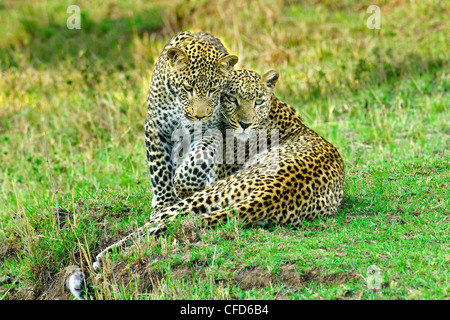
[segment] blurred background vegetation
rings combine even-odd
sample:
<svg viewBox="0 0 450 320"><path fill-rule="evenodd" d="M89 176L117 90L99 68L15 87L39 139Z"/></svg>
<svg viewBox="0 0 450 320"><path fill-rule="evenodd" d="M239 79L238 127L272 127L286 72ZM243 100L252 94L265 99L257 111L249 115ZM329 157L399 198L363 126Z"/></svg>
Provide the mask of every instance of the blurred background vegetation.
<svg viewBox="0 0 450 320"><path fill-rule="evenodd" d="M348 0L266 1L129 1L119 0L76 2L81 10L81 30L66 28L70 1L4 1L0 3L0 151L0 196L6 203L5 209L17 208L16 195L29 201L34 198L47 198L51 193L45 155L44 132L48 135L50 159L61 195L81 188L91 190L107 187L121 189L141 183L148 187L142 133L146 110L145 100L154 62L166 42L176 33L182 30L210 32L219 37L230 51L240 57L239 67L251 68L259 72L276 68L281 74L276 95L296 107L309 125L337 145L348 166L388 160L392 158L405 159L420 155L425 151L435 153L448 151L449 33L448 23L449 5L447 1L408 1L404 0L361 2ZM381 7L381 29L368 29L366 22L370 15L366 10L372 3Z"/></svg>
<svg viewBox="0 0 450 320"><path fill-rule="evenodd" d="M81 10L81 30L66 28L67 10L72 1L24 1L0 0L0 238L13 241L6 225L19 214L27 215L36 225L48 218L55 201L46 156L45 133L48 140L48 156L61 205L70 207L74 197L94 198L99 194L124 194L136 197L148 211L151 192L144 150L143 126L146 115L146 97L154 63L166 42L179 31L207 31L220 38L230 52L240 57L239 67L250 68L262 73L270 69L278 70L281 76L276 89L277 96L297 109L307 124L338 147L345 162L347 175L343 210L350 213L358 203L362 211L376 203L388 211L406 203L409 211L424 210L425 191L404 191L408 201L399 196L392 197L383 190L378 203L373 195L377 185L366 181L389 181L397 177L427 174L448 179L427 194L433 198L446 198L442 210L448 211L448 187L450 119L449 30L448 21L450 6L449 1L413 0L371 1L341 0L284 0L242 1L220 0L128 1L122 0L76 1ZM366 23L371 14L365 11L372 4L381 8L381 29L369 29Z"/></svg>

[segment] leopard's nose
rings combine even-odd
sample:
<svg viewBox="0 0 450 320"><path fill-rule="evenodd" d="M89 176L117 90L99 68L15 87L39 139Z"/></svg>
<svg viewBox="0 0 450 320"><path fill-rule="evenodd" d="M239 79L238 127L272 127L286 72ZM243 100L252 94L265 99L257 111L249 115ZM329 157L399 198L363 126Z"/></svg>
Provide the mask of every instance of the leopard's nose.
<svg viewBox="0 0 450 320"><path fill-rule="evenodd" d="M192 116L197 120L204 120L206 119L212 114L213 110L212 105L209 100L201 99L197 99L195 102L193 109Z"/></svg>
<svg viewBox="0 0 450 320"><path fill-rule="evenodd" d="M250 123L246 123L239 121L240 126L245 130L246 129L252 124Z"/></svg>

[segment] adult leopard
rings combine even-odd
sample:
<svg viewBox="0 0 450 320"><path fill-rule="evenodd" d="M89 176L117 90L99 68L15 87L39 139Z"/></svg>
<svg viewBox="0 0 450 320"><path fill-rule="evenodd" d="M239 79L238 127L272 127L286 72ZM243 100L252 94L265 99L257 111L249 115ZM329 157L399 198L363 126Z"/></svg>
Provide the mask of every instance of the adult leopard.
<svg viewBox="0 0 450 320"><path fill-rule="evenodd" d="M194 121L201 121L203 130L215 127L218 120L218 112L220 101L220 91L226 81L228 72L232 70L239 58L229 54L219 39L208 33L200 33L180 32L167 43L157 61L152 75L151 84L147 98L148 110L145 126L145 141L153 194L152 205L155 212L178 201L173 185L173 176L175 165L172 158L172 153L174 146L172 135L175 130L185 130L192 135Z"/></svg>

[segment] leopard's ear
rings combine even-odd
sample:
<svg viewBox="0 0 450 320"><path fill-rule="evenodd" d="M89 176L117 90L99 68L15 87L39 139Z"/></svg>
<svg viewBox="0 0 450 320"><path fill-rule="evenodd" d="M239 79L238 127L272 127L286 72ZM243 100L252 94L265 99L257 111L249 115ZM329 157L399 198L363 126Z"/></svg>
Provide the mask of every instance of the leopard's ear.
<svg viewBox="0 0 450 320"><path fill-rule="evenodd" d="M270 90L274 90L275 86L276 83L279 78L279 74L278 72L274 70L271 70L267 72L262 76L262 82L265 83L266 87L270 89Z"/></svg>
<svg viewBox="0 0 450 320"><path fill-rule="evenodd" d="M217 63L219 69L222 73L226 74L232 70L234 66L238 61L239 59L237 56L233 55L227 55L227 56L220 58Z"/></svg>
<svg viewBox="0 0 450 320"><path fill-rule="evenodd" d="M174 47L170 47L172 48L169 48L166 54L169 63L173 70L183 70L189 63L189 59L186 53L181 49Z"/></svg>

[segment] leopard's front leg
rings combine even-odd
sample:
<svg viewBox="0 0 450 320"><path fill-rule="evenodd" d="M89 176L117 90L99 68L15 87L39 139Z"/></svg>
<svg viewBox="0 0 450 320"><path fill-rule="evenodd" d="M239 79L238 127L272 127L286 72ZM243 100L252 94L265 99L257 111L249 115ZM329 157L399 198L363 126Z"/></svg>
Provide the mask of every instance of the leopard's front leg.
<svg viewBox="0 0 450 320"><path fill-rule="evenodd" d="M173 141L171 140L171 136L167 136L160 128L161 123L155 120L151 120L147 119L145 126L145 139L150 175L150 179L153 190L152 206L154 211L158 211L179 201L179 200L175 193L173 185L174 165L171 157L173 146Z"/></svg>
<svg viewBox="0 0 450 320"><path fill-rule="evenodd" d="M216 131L215 135L207 136L200 141L191 145L189 154L186 158L176 170L174 176L174 181L175 193L182 199L192 195L196 192L200 191L216 182L215 167L218 162L221 163L223 159L222 150L222 134Z"/></svg>

